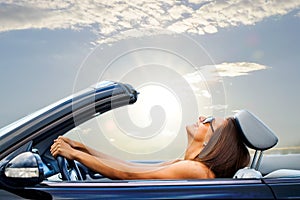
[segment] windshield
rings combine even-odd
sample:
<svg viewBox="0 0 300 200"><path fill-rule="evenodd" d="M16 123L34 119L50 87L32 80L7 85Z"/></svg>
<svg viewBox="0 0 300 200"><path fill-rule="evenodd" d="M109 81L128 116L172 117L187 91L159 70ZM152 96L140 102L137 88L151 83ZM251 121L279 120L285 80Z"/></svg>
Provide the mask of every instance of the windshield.
<svg viewBox="0 0 300 200"><path fill-rule="evenodd" d="M136 158L172 158L181 156L186 145L185 125L195 123L199 116L231 116L241 109L246 109L254 113L274 131L280 140L271 153L300 153L300 136L298 132L299 94L298 96L300 52L300 1L260 1L250 2L241 0L233 1L204 1L198 0L176 1L156 1L148 0L135 2L125 1L66 1L43 1L13 0L8 2L0 2L0 63L1 97L0 127L3 127L35 111L98 82L105 80L119 81L131 84L140 93L138 101L133 105L108 113L95 122L95 131L89 131L89 142L98 147L98 142L91 138L99 138L98 133L107 140L101 148Z"/></svg>

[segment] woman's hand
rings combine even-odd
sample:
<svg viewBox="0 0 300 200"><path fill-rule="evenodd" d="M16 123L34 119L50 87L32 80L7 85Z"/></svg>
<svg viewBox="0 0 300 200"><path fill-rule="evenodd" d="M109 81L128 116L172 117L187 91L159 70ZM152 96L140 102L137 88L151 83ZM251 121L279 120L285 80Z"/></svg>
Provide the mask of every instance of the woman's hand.
<svg viewBox="0 0 300 200"><path fill-rule="evenodd" d="M78 146L77 142L69 138L63 136L59 136L58 138L53 141L55 142L60 139L64 141L65 143L69 144L72 148L76 148Z"/></svg>
<svg viewBox="0 0 300 200"><path fill-rule="evenodd" d="M61 136L56 139L55 139L53 144L50 149L52 156L56 158L59 154L60 155L68 159L74 160L74 153L77 151L73 148L72 147L72 143L73 142L71 139L63 137L62 138Z"/></svg>
<svg viewBox="0 0 300 200"><path fill-rule="evenodd" d="M66 137L60 136L57 138L60 139L61 139L68 144L73 148L77 150L84 151L82 152L87 152L86 146L80 142L76 141ZM55 142L57 139L55 140L53 141Z"/></svg>

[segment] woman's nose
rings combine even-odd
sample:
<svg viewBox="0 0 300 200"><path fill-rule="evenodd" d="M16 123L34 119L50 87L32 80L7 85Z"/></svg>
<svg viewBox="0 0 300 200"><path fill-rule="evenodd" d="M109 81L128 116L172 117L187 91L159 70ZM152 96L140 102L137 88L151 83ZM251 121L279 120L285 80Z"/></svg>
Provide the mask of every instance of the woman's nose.
<svg viewBox="0 0 300 200"><path fill-rule="evenodd" d="M206 118L207 117L201 116L199 118L200 123L201 122L203 122Z"/></svg>

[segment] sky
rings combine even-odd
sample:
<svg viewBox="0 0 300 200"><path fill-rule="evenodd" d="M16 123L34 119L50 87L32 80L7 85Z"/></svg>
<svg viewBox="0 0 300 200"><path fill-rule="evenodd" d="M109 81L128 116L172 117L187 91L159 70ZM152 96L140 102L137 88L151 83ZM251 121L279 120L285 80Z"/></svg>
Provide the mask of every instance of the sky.
<svg viewBox="0 0 300 200"><path fill-rule="evenodd" d="M105 148L116 149L125 154L162 155L170 156L179 155L184 147L184 124L194 123L199 115L232 116L240 109L247 109L264 121L279 137L279 143L275 148L289 152L300 151L300 138L297 125L299 112L299 92L300 32L300 1L290 0L258 0L254 1L240 0L217 1L207 0L161 1L157 0L133 1L74 1L0 0L0 90L2 94L0 102L0 128L60 99L102 80L110 80L130 83L141 92L138 102L134 105L108 113L95 123L102 135L93 135L86 138L98 137L106 140Z"/></svg>

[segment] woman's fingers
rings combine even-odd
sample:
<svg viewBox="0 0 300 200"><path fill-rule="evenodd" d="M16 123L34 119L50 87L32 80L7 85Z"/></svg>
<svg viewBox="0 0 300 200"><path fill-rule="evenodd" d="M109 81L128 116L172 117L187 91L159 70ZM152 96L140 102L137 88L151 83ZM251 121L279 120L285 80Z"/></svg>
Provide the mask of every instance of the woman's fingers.
<svg viewBox="0 0 300 200"><path fill-rule="evenodd" d="M60 155L66 158L71 159L72 159L72 152L75 150L72 147L61 138L57 138L59 139L54 140L54 142L51 147L50 150L51 153L53 157L57 157L55 156Z"/></svg>
<svg viewBox="0 0 300 200"><path fill-rule="evenodd" d="M51 147L50 150L51 153L53 157L56 157L57 155L57 142L54 142Z"/></svg>
<svg viewBox="0 0 300 200"><path fill-rule="evenodd" d="M63 136L59 136L58 139L62 140L68 144L72 147L74 147L74 141L69 138Z"/></svg>
<svg viewBox="0 0 300 200"><path fill-rule="evenodd" d="M60 144L59 139L55 139L53 144L51 145L50 150L50 151L53 157L56 157L57 156L58 146L59 142Z"/></svg>

